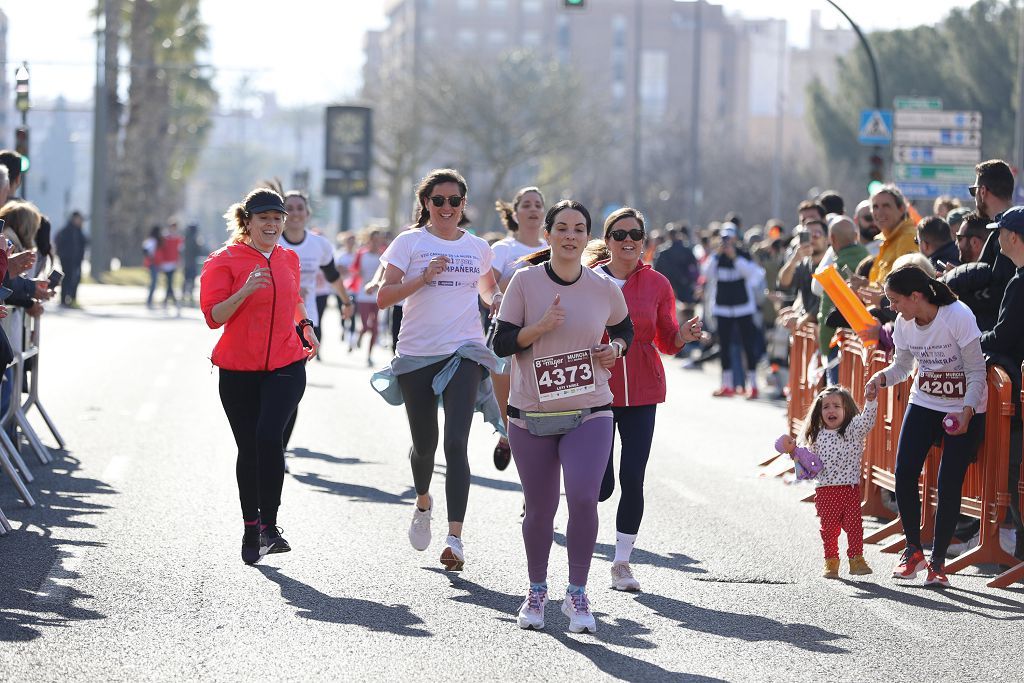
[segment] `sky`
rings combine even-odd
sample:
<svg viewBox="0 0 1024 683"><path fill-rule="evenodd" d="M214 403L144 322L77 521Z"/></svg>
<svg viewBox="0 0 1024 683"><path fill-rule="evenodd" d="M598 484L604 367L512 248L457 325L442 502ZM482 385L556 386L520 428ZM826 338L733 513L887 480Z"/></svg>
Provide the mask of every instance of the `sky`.
<svg viewBox="0 0 1024 683"><path fill-rule="evenodd" d="M278 0L203 0L201 14L210 28L211 48L206 60L217 68L217 86L222 102L230 107L241 80L247 78L254 89L276 92L281 106L343 101L357 93L361 80L364 31L385 26L385 0L290 0L286 5ZM89 15L97 0L0 0L0 7L8 18L8 80L13 83L13 70L24 60L30 64L32 99L52 99L61 94L74 103L91 100L96 56L95 23ZM939 22L951 8L969 6L970 2L943 0L839 0L844 9L866 30L902 28ZM789 40L796 45L806 44L811 10L820 8L822 23L827 27L840 26L845 20L824 0L789 0L772 4L761 0L721 0L727 12L751 18L777 17L787 19Z"/></svg>

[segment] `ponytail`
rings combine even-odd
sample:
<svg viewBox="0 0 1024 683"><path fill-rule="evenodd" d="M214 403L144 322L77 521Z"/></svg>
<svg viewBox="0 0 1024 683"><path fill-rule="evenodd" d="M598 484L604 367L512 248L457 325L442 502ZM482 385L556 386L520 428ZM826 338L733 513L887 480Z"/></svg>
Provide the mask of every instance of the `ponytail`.
<svg viewBox="0 0 1024 683"><path fill-rule="evenodd" d="M931 277L923 270L917 266L907 265L893 271L885 278L885 287L903 296L909 296L915 292L921 293L931 305L944 306L954 303L958 298L948 285Z"/></svg>
<svg viewBox="0 0 1024 683"><path fill-rule="evenodd" d="M498 199L495 203L495 208L499 215L500 220L508 232L516 233L519 227L515 217L515 209L513 205L507 202Z"/></svg>

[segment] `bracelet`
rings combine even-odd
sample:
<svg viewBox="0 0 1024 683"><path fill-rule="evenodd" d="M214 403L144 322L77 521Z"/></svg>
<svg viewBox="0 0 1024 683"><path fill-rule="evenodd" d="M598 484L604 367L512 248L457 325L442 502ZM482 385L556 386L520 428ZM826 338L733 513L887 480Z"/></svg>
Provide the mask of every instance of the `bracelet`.
<svg viewBox="0 0 1024 683"><path fill-rule="evenodd" d="M309 327L314 327L312 320L307 318L303 318L305 319L300 320L298 324L300 328Z"/></svg>
<svg viewBox="0 0 1024 683"><path fill-rule="evenodd" d="M616 358L622 358L624 354L625 350L623 345L617 340L612 340L609 345L613 346L616 350Z"/></svg>

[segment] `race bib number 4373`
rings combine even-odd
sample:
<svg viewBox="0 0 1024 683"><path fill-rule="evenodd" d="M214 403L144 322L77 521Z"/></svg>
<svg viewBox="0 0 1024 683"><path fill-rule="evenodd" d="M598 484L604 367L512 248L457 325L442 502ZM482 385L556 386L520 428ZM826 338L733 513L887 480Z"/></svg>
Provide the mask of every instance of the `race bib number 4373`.
<svg viewBox="0 0 1024 683"><path fill-rule="evenodd" d="M592 352L588 349L543 357L534 359L534 369L541 402L592 392L596 389Z"/></svg>
<svg viewBox="0 0 1024 683"><path fill-rule="evenodd" d="M936 398L949 399L963 399L966 393L966 376L964 372L923 372L919 379L919 388L925 393Z"/></svg>

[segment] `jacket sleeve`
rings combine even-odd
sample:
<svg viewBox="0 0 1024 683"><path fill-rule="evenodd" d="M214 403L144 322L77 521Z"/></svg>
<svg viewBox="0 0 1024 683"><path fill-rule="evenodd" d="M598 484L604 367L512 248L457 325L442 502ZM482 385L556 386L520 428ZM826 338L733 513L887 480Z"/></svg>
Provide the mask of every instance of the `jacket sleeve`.
<svg viewBox="0 0 1024 683"><path fill-rule="evenodd" d="M675 344L679 326L675 306L675 296L668 282L663 282L656 300L656 331L654 341L656 348L662 353L672 355L677 354L681 347Z"/></svg>
<svg viewBox="0 0 1024 683"><path fill-rule="evenodd" d="M224 323L216 322L212 316L212 310L215 306L228 298L232 293L233 277L230 269L224 261L225 256L212 256L204 263L200 278L200 307L204 315L207 325L212 329L220 328Z"/></svg>
<svg viewBox="0 0 1024 683"><path fill-rule="evenodd" d="M748 281L755 281L765 276L765 270L752 260L738 254L734 262L736 270Z"/></svg>
<svg viewBox="0 0 1024 683"><path fill-rule="evenodd" d="M961 265L954 268L944 275L942 279L959 297L988 287L992 279L992 269L989 264L982 262L976 262Z"/></svg>
<svg viewBox="0 0 1024 683"><path fill-rule="evenodd" d="M991 330L983 332L981 339L982 350L988 355L1001 354L1015 355L1015 351L1020 348L1021 340L1024 336L1024 298L1021 291L1021 279L1014 279L1007 287L1000 306L995 327Z"/></svg>

